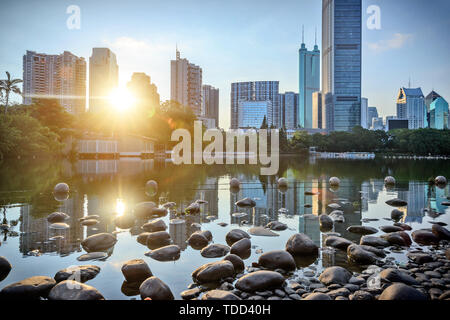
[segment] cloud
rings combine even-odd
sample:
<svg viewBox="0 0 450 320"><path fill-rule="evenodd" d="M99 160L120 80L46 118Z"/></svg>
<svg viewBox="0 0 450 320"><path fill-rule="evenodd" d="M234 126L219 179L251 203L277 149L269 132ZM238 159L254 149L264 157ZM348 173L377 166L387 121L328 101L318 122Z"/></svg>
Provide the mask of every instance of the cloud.
<svg viewBox="0 0 450 320"><path fill-rule="evenodd" d="M369 49L378 53L383 52L394 49L400 49L413 39L413 35L409 34L395 33L391 39L385 40L381 40L377 42L368 43L368 45Z"/></svg>

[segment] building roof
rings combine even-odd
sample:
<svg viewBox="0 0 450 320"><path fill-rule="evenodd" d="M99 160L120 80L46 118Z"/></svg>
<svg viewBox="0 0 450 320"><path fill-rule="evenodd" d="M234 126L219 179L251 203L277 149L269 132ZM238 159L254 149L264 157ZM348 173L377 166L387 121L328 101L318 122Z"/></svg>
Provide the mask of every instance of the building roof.
<svg viewBox="0 0 450 320"><path fill-rule="evenodd" d="M431 101L437 100L436 99L441 97L440 95L433 90L426 96L427 101L428 100L432 100Z"/></svg>
<svg viewBox="0 0 450 320"><path fill-rule="evenodd" d="M401 88L406 96L423 96L423 93L420 87L418 88L403 88L405 87Z"/></svg>
<svg viewBox="0 0 450 320"><path fill-rule="evenodd" d="M437 106L441 106L448 109L449 106L447 101L443 98L441 97L437 97L430 105L430 110L432 110L436 108Z"/></svg>

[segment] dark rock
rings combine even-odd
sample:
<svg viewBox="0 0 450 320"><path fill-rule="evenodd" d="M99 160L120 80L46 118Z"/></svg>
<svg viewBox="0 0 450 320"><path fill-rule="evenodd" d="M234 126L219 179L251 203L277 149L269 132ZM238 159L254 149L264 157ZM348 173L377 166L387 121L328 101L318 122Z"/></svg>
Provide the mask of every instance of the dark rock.
<svg viewBox="0 0 450 320"><path fill-rule="evenodd" d="M238 280L235 285L236 288L242 291L249 292L262 291L267 290L271 290L279 287L283 284L285 280L283 276L277 272L269 271L257 271L245 275Z"/></svg>
<svg viewBox="0 0 450 320"><path fill-rule="evenodd" d="M450 231L444 227L437 224L433 224L432 227L432 233L436 235L440 240L450 240Z"/></svg>
<svg viewBox="0 0 450 320"><path fill-rule="evenodd" d="M360 241L360 245L363 245L377 247L387 247L391 244L386 240L384 239L379 237L366 235L367 236L362 236Z"/></svg>
<svg viewBox="0 0 450 320"><path fill-rule="evenodd" d="M373 295L368 292L359 290L359 291L354 292L351 296L350 294L349 300L356 300L360 301L367 300L374 300L374 299Z"/></svg>
<svg viewBox="0 0 450 320"><path fill-rule="evenodd" d="M399 221L404 216L404 212L401 211L397 209L393 209L391 213L391 219L395 221Z"/></svg>
<svg viewBox="0 0 450 320"><path fill-rule="evenodd" d="M383 270L380 274L380 278L385 281L392 282L400 282L409 285L418 285L419 283L411 276L397 269L391 268L390 268Z"/></svg>
<svg viewBox="0 0 450 320"><path fill-rule="evenodd" d="M121 291L124 295L129 296L134 296L139 295L139 288L142 282L142 281L135 282L131 283L125 280L124 280L121 287Z"/></svg>
<svg viewBox="0 0 450 320"><path fill-rule="evenodd" d="M421 265L422 264L433 261L433 257L431 255L423 253L415 253L409 252L411 253L407 253L407 257L416 263Z"/></svg>
<svg viewBox="0 0 450 320"><path fill-rule="evenodd" d="M227 255L230 251L230 249L228 246L221 244L211 244L206 247L202 249L200 253L203 257L210 258L222 257Z"/></svg>
<svg viewBox="0 0 450 320"><path fill-rule="evenodd" d="M249 234L246 232L240 229L233 229L227 233L226 236L226 240L227 244L231 246L231 245L240 240L244 238L250 239L251 238Z"/></svg>
<svg viewBox="0 0 450 320"><path fill-rule="evenodd" d="M254 207L256 206L256 202L250 198L247 198L240 200L235 203L235 205L241 208L249 208Z"/></svg>
<svg viewBox="0 0 450 320"><path fill-rule="evenodd" d="M70 189L69 188L68 184L67 184L63 182L56 184L54 188L53 192L58 194L59 193L68 193Z"/></svg>
<svg viewBox="0 0 450 320"><path fill-rule="evenodd" d="M346 288L338 288L340 289L333 290L327 293L328 297L329 295L331 299L335 299L338 297L347 297L350 295L350 291Z"/></svg>
<svg viewBox="0 0 450 320"><path fill-rule="evenodd" d="M114 246L117 241L116 237L112 234L108 233L99 233L90 236L82 241L81 244L84 250L88 252L94 252L103 251L108 249Z"/></svg>
<svg viewBox="0 0 450 320"><path fill-rule="evenodd" d="M12 266L8 260L5 258L6 257L0 256L0 281L3 281L8 275L12 268Z"/></svg>
<svg viewBox="0 0 450 320"><path fill-rule="evenodd" d="M200 213L200 206L197 202L193 202L195 203L191 203L187 208L186 206L185 212L189 214L196 214Z"/></svg>
<svg viewBox="0 0 450 320"><path fill-rule="evenodd" d="M438 299L441 300L450 300L450 290L448 290L446 291L440 295Z"/></svg>
<svg viewBox="0 0 450 320"><path fill-rule="evenodd" d="M386 205L387 204L394 207L402 207L407 206L407 202L403 200L399 199L395 198L397 199L394 199L386 201Z"/></svg>
<svg viewBox="0 0 450 320"><path fill-rule="evenodd" d="M84 254L78 257L77 260L80 261L99 260L103 260L107 258L108 256L109 255L105 252L89 252L91 253Z"/></svg>
<svg viewBox="0 0 450 320"><path fill-rule="evenodd" d="M174 300L174 297L169 287L161 280L155 276L151 276L142 283L139 289L141 298L144 300L146 298L150 298L153 300Z"/></svg>
<svg viewBox="0 0 450 320"><path fill-rule="evenodd" d="M404 229L400 227L394 226L383 226L379 227L379 229L386 233L390 233L394 232L403 231Z"/></svg>
<svg viewBox="0 0 450 320"><path fill-rule="evenodd" d="M52 288L56 285L56 281L50 277L44 276L34 276L5 286L0 292L0 299L14 299L27 300L40 299L40 297L46 298Z"/></svg>
<svg viewBox="0 0 450 320"><path fill-rule="evenodd" d="M362 249L370 252L373 253L379 257L384 258L386 255L384 251L385 250L375 248L375 247L363 245L360 245L360 246Z"/></svg>
<svg viewBox="0 0 450 320"><path fill-rule="evenodd" d="M394 227L395 226L399 227L406 231L408 231L412 230L412 227L404 223L403 223L398 222L394 223Z"/></svg>
<svg viewBox="0 0 450 320"><path fill-rule="evenodd" d="M269 229L259 226L255 227L253 227L249 229L249 233L252 235L256 236L260 236L275 237L280 235L274 232Z"/></svg>
<svg viewBox="0 0 450 320"><path fill-rule="evenodd" d="M235 272L239 272L244 270L245 268L244 261L238 256L234 254L230 254L225 257L224 258L223 260L225 260L229 261L233 264Z"/></svg>
<svg viewBox="0 0 450 320"><path fill-rule="evenodd" d="M95 219L87 219L82 221L79 223L83 226L91 226L95 225L99 223L99 221Z"/></svg>
<svg viewBox="0 0 450 320"><path fill-rule="evenodd" d="M327 294L321 293L311 293L303 299L301 300L333 300Z"/></svg>
<svg viewBox="0 0 450 320"><path fill-rule="evenodd" d="M415 242L422 245L431 245L438 244L439 242L439 238L432 232L428 230L423 229L421 230L417 230L413 232L412 233L412 237Z"/></svg>
<svg viewBox="0 0 450 320"><path fill-rule="evenodd" d="M61 223L65 221L71 217L66 214L67 213L59 212L54 212L47 216L47 221L50 223Z"/></svg>
<svg viewBox="0 0 450 320"><path fill-rule="evenodd" d="M77 281L83 283L96 277L100 271L100 267L93 265L84 265L80 266L76 266L60 270L55 274L54 278L56 282L60 282L68 279Z"/></svg>
<svg viewBox="0 0 450 320"><path fill-rule="evenodd" d="M410 236L405 232L403 231L397 231L399 232L395 232L382 235L381 237L386 240L392 245L406 246L410 246L412 243Z"/></svg>
<svg viewBox="0 0 450 320"><path fill-rule="evenodd" d="M195 288L183 291L180 295L183 300L190 300L194 298L198 297L201 292L201 291L198 287L196 288Z"/></svg>
<svg viewBox="0 0 450 320"><path fill-rule="evenodd" d="M152 232L148 234L147 239L147 246L150 248L156 248L170 244L170 240L171 238L169 233L165 231L159 231L155 232Z"/></svg>
<svg viewBox="0 0 450 320"><path fill-rule="evenodd" d="M297 233L290 237L286 244L286 250L294 256L299 255L314 255L318 253L318 248L310 238L305 234L301 233Z"/></svg>
<svg viewBox="0 0 450 320"><path fill-rule="evenodd" d="M165 231L167 229L167 225L165 223L162 219L156 219L148 222L141 227L144 231L149 232Z"/></svg>
<svg viewBox="0 0 450 320"><path fill-rule="evenodd" d="M426 295L414 288L409 286L402 283L394 283L394 284L386 288L382 293L379 298L379 300L427 300Z"/></svg>
<svg viewBox="0 0 450 320"><path fill-rule="evenodd" d="M203 234L199 231L196 232L195 232L189 237L188 241L189 245L195 249L201 249L207 246L209 242L205 235Z"/></svg>
<svg viewBox="0 0 450 320"><path fill-rule="evenodd" d="M104 300L103 295L95 288L86 284L71 280L64 280L52 288L48 296L49 300Z"/></svg>
<svg viewBox="0 0 450 320"><path fill-rule="evenodd" d="M328 216L335 222L341 223L345 222L344 212L340 210L333 210Z"/></svg>
<svg viewBox="0 0 450 320"><path fill-rule="evenodd" d="M287 225L281 222L277 221L271 221L273 222L269 222L265 227L266 228L268 228L272 230L278 231L282 231L287 229L288 227Z"/></svg>
<svg viewBox="0 0 450 320"><path fill-rule="evenodd" d="M335 266L333 267L329 267L324 270L319 277L319 281L320 281L325 285L329 286L327 285L336 284L343 285L347 284L350 279L353 276L350 272L343 268L339 266Z"/></svg>
<svg viewBox="0 0 450 320"><path fill-rule="evenodd" d="M329 217L329 216L325 214L321 214L319 217L319 223L322 230L330 230L333 228L334 224L334 223L333 219Z"/></svg>
<svg viewBox="0 0 450 320"><path fill-rule="evenodd" d="M373 234L377 233L378 231L377 229L372 227L359 225L354 225L347 228L347 231L358 234L366 235Z"/></svg>
<svg viewBox="0 0 450 320"><path fill-rule="evenodd" d="M336 248L341 250L346 251L349 245L354 244L351 241L341 237L333 236L327 236L325 240L325 245L331 247Z"/></svg>
<svg viewBox="0 0 450 320"><path fill-rule="evenodd" d="M137 242L141 244L146 246L147 244L147 239L150 233L148 232L142 232L144 233L140 233L137 237Z"/></svg>
<svg viewBox="0 0 450 320"><path fill-rule="evenodd" d="M169 245L151 251L145 254L147 256L159 261L175 261L179 259L180 257L180 253L181 251L179 246L177 245Z"/></svg>
<svg viewBox="0 0 450 320"><path fill-rule="evenodd" d="M202 300L241 300L241 298L230 292L222 290L212 290L207 292L202 296Z"/></svg>
<svg viewBox="0 0 450 320"><path fill-rule="evenodd" d="M153 215L153 209L157 207L155 203L150 201L148 202L143 202L136 204L133 211L135 216L138 218L147 218Z"/></svg>
<svg viewBox="0 0 450 320"><path fill-rule="evenodd" d="M348 258L352 261L358 264L361 264L366 265L375 263L378 259L376 255L373 253L363 249L360 245L353 244L348 247L347 252Z"/></svg>
<svg viewBox="0 0 450 320"><path fill-rule="evenodd" d="M263 267L270 270L281 269L287 271L291 271L296 269L296 264L294 259L290 253L286 251L282 250L277 250L273 251L270 251L263 254L259 257L258 264Z"/></svg>
<svg viewBox="0 0 450 320"><path fill-rule="evenodd" d="M233 276L235 272L234 268L233 263L227 260L224 260L205 264L196 269L192 274L193 280L196 282L201 284L206 283L217 282L225 278Z"/></svg>
<svg viewBox="0 0 450 320"><path fill-rule="evenodd" d="M149 267L145 261L141 259L135 259L127 261L123 264L121 270L126 280L131 283L134 282L142 281L152 276L152 273Z"/></svg>
<svg viewBox="0 0 450 320"><path fill-rule="evenodd" d="M249 257L251 253L251 242L248 238L244 238L236 242L231 246L230 251L231 254L234 254L244 259Z"/></svg>

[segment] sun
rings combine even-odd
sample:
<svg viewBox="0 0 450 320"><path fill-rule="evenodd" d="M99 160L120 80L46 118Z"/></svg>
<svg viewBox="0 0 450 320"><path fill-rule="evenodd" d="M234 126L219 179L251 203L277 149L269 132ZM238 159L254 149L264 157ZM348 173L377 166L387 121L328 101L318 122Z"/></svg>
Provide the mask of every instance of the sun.
<svg viewBox="0 0 450 320"><path fill-rule="evenodd" d="M109 94L108 99L110 103L117 111L121 112L125 112L131 109L135 103L136 102L136 98L134 97L132 93L125 88L118 88L116 89L115 89Z"/></svg>

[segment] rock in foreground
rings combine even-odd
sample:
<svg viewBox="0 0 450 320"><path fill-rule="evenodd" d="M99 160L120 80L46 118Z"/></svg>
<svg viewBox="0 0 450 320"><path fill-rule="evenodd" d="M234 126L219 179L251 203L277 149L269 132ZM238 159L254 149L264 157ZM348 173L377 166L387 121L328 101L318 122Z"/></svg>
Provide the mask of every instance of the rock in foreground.
<svg viewBox="0 0 450 320"><path fill-rule="evenodd" d="M249 292L262 291L269 290L280 287L284 283L285 279L280 273L272 271L257 271L245 275L238 280L235 285L236 288L242 291Z"/></svg>
<svg viewBox="0 0 450 320"><path fill-rule="evenodd" d="M150 298L153 300L174 300L174 297L170 289L163 281L156 277L152 276L144 281L139 288L141 299Z"/></svg>
<svg viewBox="0 0 450 320"><path fill-rule="evenodd" d="M49 300L104 300L103 295L95 288L91 286L72 280L64 280L56 285L50 292L48 296Z"/></svg>

